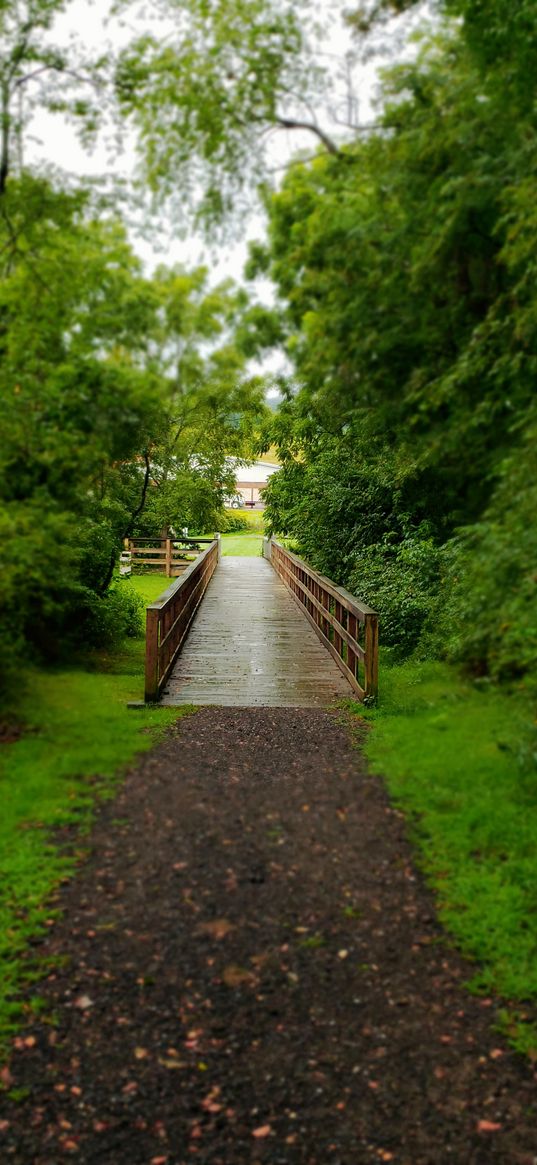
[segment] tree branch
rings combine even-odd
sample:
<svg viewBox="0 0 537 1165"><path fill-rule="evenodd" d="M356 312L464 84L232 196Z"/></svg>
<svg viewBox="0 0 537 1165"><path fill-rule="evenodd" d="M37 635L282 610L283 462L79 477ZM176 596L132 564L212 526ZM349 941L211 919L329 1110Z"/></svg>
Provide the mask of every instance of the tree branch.
<svg viewBox="0 0 537 1165"><path fill-rule="evenodd" d="M329 136L314 123L277 116L275 116L275 123L280 128L295 130L304 130L313 133L322 143L330 154L335 156L339 156L340 152L338 148Z"/></svg>
<svg viewBox="0 0 537 1165"><path fill-rule="evenodd" d="M9 169L9 149L10 127L9 94L9 89L7 83L2 86L2 106L0 115L1 119L0 132L1 139L0 152L0 198L5 192Z"/></svg>

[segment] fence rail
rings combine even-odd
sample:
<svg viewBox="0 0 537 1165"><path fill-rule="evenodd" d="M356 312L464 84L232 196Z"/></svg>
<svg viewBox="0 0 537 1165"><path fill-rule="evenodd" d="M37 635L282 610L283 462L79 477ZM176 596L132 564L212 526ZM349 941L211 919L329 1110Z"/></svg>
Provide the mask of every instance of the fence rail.
<svg viewBox="0 0 537 1165"><path fill-rule="evenodd" d="M378 690L378 614L371 608L361 603L350 593L320 574L274 539L267 541L265 553L306 616L361 700L376 698Z"/></svg>
<svg viewBox="0 0 537 1165"><path fill-rule="evenodd" d="M132 566L150 566L154 571L163 573L168 577L176 577L184 573L192 559L192 555L199 553L201 545L210 545L213 540L209 538L191 539L182 537L178 539L169 539L141 538L126 540L125 548L131 555Z"/></svg>
<svg viewBox="0 0 537 1165"><path fill-rule="evenodd" d="M148 606L146 610L146 647L145 702L157 702L188 631L191 622L217 565L220 551L219 538L215 538L185 570L181 577L166 590L158 600Z"/></svg>

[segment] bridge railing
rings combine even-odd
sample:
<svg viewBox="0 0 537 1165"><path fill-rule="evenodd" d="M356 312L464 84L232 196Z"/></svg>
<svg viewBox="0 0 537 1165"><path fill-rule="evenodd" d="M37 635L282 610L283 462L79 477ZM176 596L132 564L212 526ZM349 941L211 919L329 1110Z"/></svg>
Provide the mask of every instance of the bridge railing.
<svg viewBox="0 0 537 1165"><path fill-rule="evenodd" d="M178 576L185 572L193 555L197 554L202 546L206 546L213 542L211 538L190 539L186 537L165 539L145 538L129 539L125 541L125 550L130 552L132 567L143 566L150 567L153 572L163 573L168 577Z"/></svg>
<svg viewBox="0 0 537 1165"><path fill-rule="evenodd" d="M164 591L160 598L146 608L146 639L145 698L146 702L158 701L187 633L192 620L217 565L220 552L220 541L218 535L184 572L181 577Z"/></svg>
<svg viewBox="0 0 537 1165"><path fill-rule="evenodd" d="M378 690L378 614L371 608L359 602L352 594L317 572L273 538L267 541L265 552L280 577L291 592L318 635L361 700L376 698Z"/></svg>

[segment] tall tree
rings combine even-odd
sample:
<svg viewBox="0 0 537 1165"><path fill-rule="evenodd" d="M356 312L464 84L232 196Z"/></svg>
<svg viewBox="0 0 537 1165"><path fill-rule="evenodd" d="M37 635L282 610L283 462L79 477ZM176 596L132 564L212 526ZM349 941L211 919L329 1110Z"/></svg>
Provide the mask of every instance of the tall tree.
<svg viewBox="0 0 537 1165"><path fill-rule="evenodd" d="M117 96L124 115L136 126L145 160L145 172L152 187L167 195L182 210L189 204L201 205L201 217L214 222L235 208L250 204L256 183L266 176L266 146L269 135L278 129L299 129L310 133L315 144L334 154L338 147L320 123L313 102L318 98L324 72L308 50L309 3L298 14L296 6L285 0L192 0L186 6L178 0L166 0L161 9L173 28L162 42L147 34L123 52L116 73Z"/></svg>
<svg viewBox="0 0 537 1165"><path fill-rule="evenodd" d="M92 89L94 64L90 65L81 49L71 46L69 52L53 42L54 25L68 7L67 0L3 0L0 4L0 197L4 194L8 177L14 168L20 173L23 167L25 131L35 109L65 110L69 108L79 116L92 118L91 107L95 105Z"/></svg>

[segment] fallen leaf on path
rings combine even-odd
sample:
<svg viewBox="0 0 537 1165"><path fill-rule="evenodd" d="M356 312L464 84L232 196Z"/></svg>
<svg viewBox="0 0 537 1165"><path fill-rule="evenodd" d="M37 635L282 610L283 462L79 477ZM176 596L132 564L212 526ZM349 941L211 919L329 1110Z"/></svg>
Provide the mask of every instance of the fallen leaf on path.
<svg viewBox="0 0 537 1165"><path fill-rule="evenodd" d="M224 968L222 975L222 979L226 986L233 988L243 985L255 986L257 981L254 973L237 965L232 964Z"/></svg>
<svg viewBox="0 0 537 1165"><path fill-rule="evenodd" d="M481 1120L477 1122L477 1132L493 1132L498 1131L502 1129L502 1125L503 1124L486 1120Z"/></svg>
<svg viewBox="0 0 537 1165"><path fill-rule="evenodd" d="M259 1127L252 1131L252 1136L259 1139L268 1136L271 1132L271 1126L267 1124Z"/></svg>
<svg viewBox="0 0 537 1165"><path fill-rule="evenodd" d="M134 1055L137 1060L142 1060L146 1058L149 1054L147 1049L137 1046L134 1050Z"/></svg>
<svg viewBox="0 0 537 1165"><path fill-rule="evenodd" d="M224 938L228 934L235 929L233 925L227 919L223 918L208 922L199 924L196 928L196 934L205 934L218 940Z"/></svg>
<svg viewBox="0 0 537 1165"><path fill-rule="evenodd" d="M94 1004L92 999L87 995L80 995L74 1002L74 1006L81 1010L85 1010L91 1008Z"/></svg>

